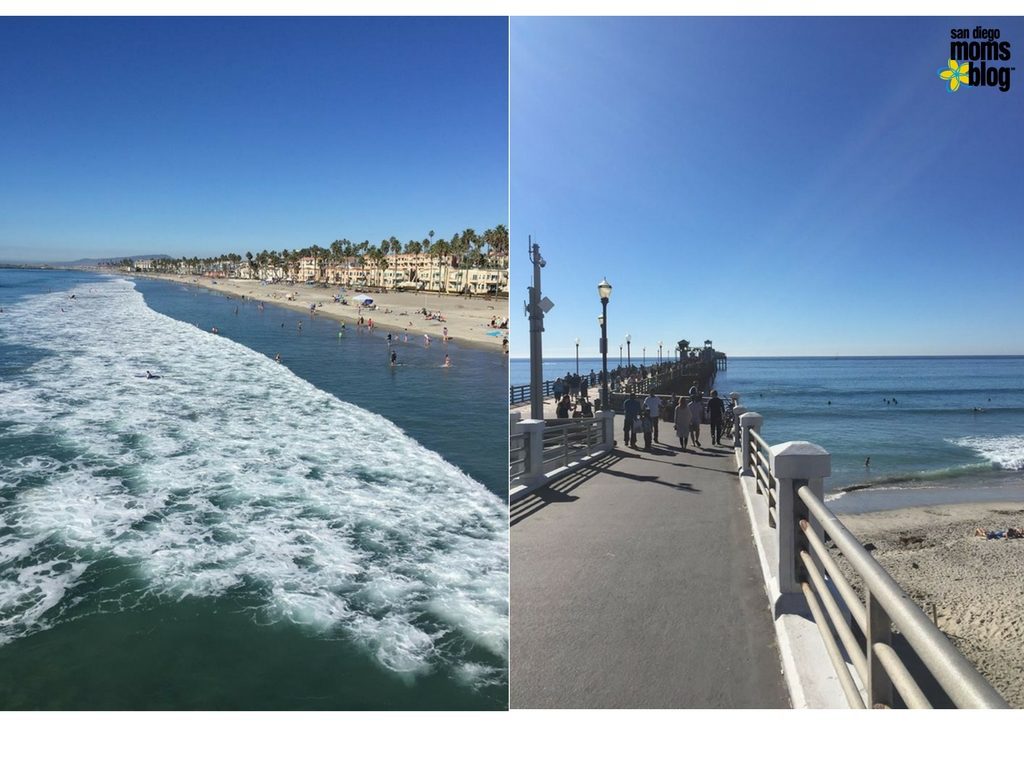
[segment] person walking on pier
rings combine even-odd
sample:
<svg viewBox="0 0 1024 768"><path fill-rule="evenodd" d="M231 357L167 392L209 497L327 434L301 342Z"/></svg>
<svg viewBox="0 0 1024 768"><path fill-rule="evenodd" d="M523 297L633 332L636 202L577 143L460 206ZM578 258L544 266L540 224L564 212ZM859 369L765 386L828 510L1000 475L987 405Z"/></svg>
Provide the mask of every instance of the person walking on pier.
<svg viewBox="0 0 1024 768"><path fill-rule="evenodd" d="M694 446L701 447L699 439L700 431L700 426L703 420L704 410L703 402L701 397L697 392L696 387L692 387L690 391L691 395L691 399L687 407L690 413L690 432Z"/></svg>
<svg viewBox="0 0 1024 768"><path fill-rule="evenodd" d="M644 437L644 450L651 450L652 440L652 420L650 410L644 406L636 423L637 423Z"/></svg>
<svg viewBox="0 0 1024 768"><path fill-rule="evenodd" d="M674 415L674 419L675 429L683 451L687 452L687 445L690 428L690 413L684 401L681 397L677 399Z"/></svg>
<svg viewBox="0 0 1024 768"><path fill-rule="evenodd" d="M660 420L660 415L662 403L661 399L656 394L650 393L643 402L643 407L649 410L653 428L653 438L655 442L659 442L659 428L658 424Z"/></svg>
<svg viewBox="0 0 1024 768"><path fill-rule="evenodd" d="M634 394L631 390L623 406L624 420L624 443L629 444L631 447L636 448L636 436L634 422L640 413L641 407L640 401L636 399Z"/></svg>
<svg viewBox="0 0 1024 768"><path fill-rule="evenodd" d="M720 445L723 431L724 413L725 410L724 403L718 396L717 390L713 389L711 392L711 397L707 404L707 410L709 418L712 445Z"/></svg>

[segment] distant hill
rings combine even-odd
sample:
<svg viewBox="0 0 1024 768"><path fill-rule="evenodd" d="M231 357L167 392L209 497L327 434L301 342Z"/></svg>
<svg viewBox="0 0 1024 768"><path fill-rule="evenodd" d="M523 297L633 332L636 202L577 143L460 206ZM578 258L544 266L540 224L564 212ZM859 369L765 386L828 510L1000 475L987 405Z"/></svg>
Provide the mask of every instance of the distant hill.
<svg viewBox="0 0 1024 768"><path fill-rule="evenodd" d="M7 267L25 267L74 268L95 267L101 264L121 262L126 258L133 260L170 258L165 254L155 254L151 255L138 255L127 257L113 258L109 257L103 258L85 258L72 261L30 260L15 262L0 262L0 266Z"/></svg>

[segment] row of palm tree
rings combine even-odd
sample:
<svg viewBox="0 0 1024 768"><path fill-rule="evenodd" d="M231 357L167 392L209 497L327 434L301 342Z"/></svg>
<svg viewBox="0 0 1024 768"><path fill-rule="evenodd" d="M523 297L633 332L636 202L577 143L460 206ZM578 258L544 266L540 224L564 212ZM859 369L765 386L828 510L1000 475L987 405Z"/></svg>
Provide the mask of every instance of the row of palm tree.
<svg viewBox="0 0 1024 768"><path fill-rule="evenodd" d="M421 240L410 239L403 245L397 237L392 236L375 245L366 240L357 243L345 238L334 240L328 249L316 244L299 249L267 250L245 253L244 258L254 276L260 278L283 273L287 276L298 276L300 261L311 258L315 266L316 279L325 282L328 269L344 266L384 270L390 267L390 257L402 254L429 254L435 258L438 267L445 266L462 269L473 268L508 268L509 234L505 225L500 224L479 235L471 227L454 234L450 239L436 238L433 229ZM152 270L176 272L183 266L191 273L222 269L232 265L237 268L244 256L232 252L209 258L160 258L152 260ZM115 265L130 267L132 262L127 259ZM411 270L409 280L415 280L415 270Z"/></svg>

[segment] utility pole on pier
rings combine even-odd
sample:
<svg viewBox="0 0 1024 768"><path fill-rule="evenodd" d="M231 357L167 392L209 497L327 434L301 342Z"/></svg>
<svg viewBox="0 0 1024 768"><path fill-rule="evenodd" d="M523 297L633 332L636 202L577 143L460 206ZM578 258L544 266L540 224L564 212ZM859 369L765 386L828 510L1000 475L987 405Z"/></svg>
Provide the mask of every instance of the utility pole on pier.
<svg viewBox="0 0 1024 768"><path fill-rule="evenodd" d="M546 266L546 261L541 257L539 245L528 239L528 249L533 268L533 284L529 289L529 301L526 308L530 322L531 404L531 419L544 420L543 412L542 339L544 314L554 306L552 302L541 295L541 268Z"/></svg>

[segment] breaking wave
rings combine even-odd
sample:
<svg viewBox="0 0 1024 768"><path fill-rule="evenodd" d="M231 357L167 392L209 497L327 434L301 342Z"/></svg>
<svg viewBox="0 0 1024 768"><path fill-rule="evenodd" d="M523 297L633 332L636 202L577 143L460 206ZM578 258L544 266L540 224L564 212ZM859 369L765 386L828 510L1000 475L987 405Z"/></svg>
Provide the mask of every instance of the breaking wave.
<svg viewBox="0 0 1024 768"><path fill-rule="evenodd" d="M257 623L292 622L320 635L348 637L387 669L407 677L445 668L469 685L503 676L508 647L508 530L506 502L385 419L323 392L258 352L150 310L129 281L114 279L78 287L75 301L58 294L35 296L6 310L1 341L29 345L49 352L0 385L0 438L18 448L19 459L0 465L0 645L75 616L85 601L98 611L116 611L147 598L231 597L248 607Z"/></svg>

